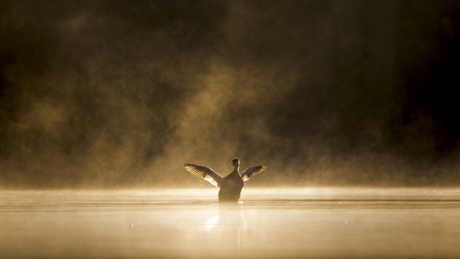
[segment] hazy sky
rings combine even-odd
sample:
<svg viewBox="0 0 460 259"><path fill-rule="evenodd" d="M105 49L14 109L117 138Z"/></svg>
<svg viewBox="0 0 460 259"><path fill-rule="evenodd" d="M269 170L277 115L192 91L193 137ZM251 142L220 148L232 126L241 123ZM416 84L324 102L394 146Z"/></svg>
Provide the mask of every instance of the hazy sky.
<svg viewBox="0 0 460 259"><path fill-rule="evenodd" d="M231 158L241 158L243 168L258 165L268 165L267 171L251 180L253 186L272 185L456 185L460 184L459 135L458 113L460 106L455 90L459 86L460 2L412 0L402 1L136 1L15 1L1 0L0 5L0 187L81 188L155 186L207 186L180 167L185 162L209 166L224 175L230 171Z"/></svg>

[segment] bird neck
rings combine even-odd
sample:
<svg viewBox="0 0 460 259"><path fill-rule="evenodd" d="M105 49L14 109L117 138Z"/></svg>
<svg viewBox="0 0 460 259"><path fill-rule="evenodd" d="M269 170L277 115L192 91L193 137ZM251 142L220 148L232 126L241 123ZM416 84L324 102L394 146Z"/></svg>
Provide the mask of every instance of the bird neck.
<svg viewBox="0 0 460 259"><path fill-rule="evenodd" d="M234 165L233 164L234 168L233 172L239 173L239 165L235 164Z"/></svg>

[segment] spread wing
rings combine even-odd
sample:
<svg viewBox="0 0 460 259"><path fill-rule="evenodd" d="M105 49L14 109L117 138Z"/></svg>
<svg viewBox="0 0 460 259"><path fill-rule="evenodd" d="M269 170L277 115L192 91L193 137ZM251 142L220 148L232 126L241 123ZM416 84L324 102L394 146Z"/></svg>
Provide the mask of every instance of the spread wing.
<svg viewBox="0 0 460 259"><path fill-rule="evenodd" d="M255 166L257 167L252 167L248 168L241 174L241 178L245 181L249 180L252 176L256 175L264 171L267 167L265 166Z"/></svg>
<svg viewBox="0 0 460 259"><path fill-rule="evenodd" d="M183 166L188 172L197 177L203 178L205 180L209 182L216 187L220 188L223 178L218 174L210 168L202 166L200 166L192 164L183 164Z"/></svg>

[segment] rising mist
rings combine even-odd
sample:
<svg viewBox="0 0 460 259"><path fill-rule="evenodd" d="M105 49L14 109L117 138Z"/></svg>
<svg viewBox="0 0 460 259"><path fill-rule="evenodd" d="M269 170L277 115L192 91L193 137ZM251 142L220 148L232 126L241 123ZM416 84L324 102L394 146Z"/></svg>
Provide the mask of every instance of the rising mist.
<svg viewBox="0 0 460 259"><path fill-rule="evenodd" d="M458 185L460 165L458 147L460 131L456 118L459 105L453 90L458 86L460 6L456 1L138 1L1 1L0 6L0 185L6 188L76 188L158 186L207 186L188 174L181 166L184 162L206 165L225 175L230 169L231 158L241 158L243 168L265 164L269 169L250 182L254 185L365 185L388 186L413 185Z"/></svg>

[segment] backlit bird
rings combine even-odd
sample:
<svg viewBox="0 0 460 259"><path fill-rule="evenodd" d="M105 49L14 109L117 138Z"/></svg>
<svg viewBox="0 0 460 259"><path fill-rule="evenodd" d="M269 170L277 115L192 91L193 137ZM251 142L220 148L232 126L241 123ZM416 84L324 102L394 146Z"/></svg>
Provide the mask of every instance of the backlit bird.
<svg viewBox="0 0 460 259"><path fill-rule="evenodd" d="M220 202L238 202L242 190L244 185L244 181L246 181L255 175L259 174L266 169L266 166L258 166L247 168L240 176L239 171L240 162L239 159L233 159L232 164L231 164L234 168L232 172L225 177L223 177L218 174L210 168L202 166L191 164L183 164L183 167L190 173L195 176L202 178L218 188L220 188L218 196Z"/></svg>

